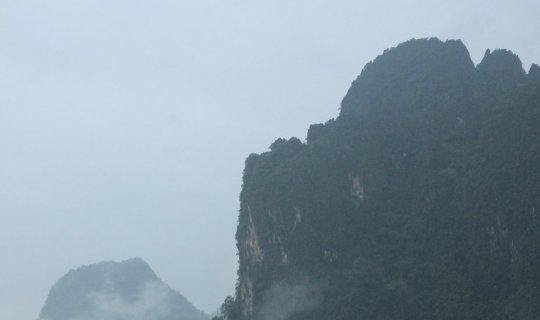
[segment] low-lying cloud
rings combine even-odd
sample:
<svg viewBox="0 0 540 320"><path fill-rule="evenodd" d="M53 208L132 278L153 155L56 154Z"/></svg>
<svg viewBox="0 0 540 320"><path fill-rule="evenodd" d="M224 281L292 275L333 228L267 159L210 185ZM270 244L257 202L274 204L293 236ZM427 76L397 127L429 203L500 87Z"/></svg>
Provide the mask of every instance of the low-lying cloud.
<svg viewBox="0 0 540 320"><path fill-rule="evenodd" d="M257 320L284 320L297 313L308 311L313 309L319 304L320 296L320 289L307 277L302 277L297 279L292 283L282 282L284 281L274 282L264 295L262 306L258 313Z"/></svg>
<svg viewBox="0 0 540 320"><path fill-rule="evenodd" d="M88 314L83 314L74 320L109 320L113 319L148 320L156 320L166 318L171 315L170 301L171 297L170 289L164 284L157 282L146 282L139 287L139 291L135 299L129 301L124 297L114 293L106 292L93 293L89 294L87 298L90 306Z"/></svg>

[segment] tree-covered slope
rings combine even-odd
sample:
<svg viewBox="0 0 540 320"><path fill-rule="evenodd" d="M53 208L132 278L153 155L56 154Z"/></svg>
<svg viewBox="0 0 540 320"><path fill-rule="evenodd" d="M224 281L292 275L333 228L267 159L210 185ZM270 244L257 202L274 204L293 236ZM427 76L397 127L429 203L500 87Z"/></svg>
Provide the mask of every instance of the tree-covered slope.
<svg viewBox="0 0 540 320"><path fill-rule="evenodd" d="M461 41L441 41L437 39L410 40L387 51L366 66L344 97L340 114L334 121L310 126L306 144L295 138L273 142L269 152L249 156L245 166L237 239L240 263L236 298L226 300L223 310L226 319L540 319L540 126L540 73L535 65L526 74L517 56L506 50L488 51L480 64L475 67Z"/></svg>

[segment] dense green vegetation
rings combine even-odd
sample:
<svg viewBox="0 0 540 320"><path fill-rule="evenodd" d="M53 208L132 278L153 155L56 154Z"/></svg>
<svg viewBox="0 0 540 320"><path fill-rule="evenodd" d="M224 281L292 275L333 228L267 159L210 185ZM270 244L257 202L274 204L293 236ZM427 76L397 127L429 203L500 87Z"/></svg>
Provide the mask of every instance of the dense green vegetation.
<svg viewBox="0 0 540 320"><path fill-rule="evenodd" d="M268 319L265 313L269 289L277 282L295 286L301 278L308 291L300 297L315 301L284 313L281 319L513 319L530 320L540 318L540 68L534 64L526 74L517 56L506 50L487 51L481 63L475 67L461 41L442 42L437 39L410 40L386 52L365 66L343 100L340 115L334 120L310 126L306 144L295 138L273 142L270 152L249 156L245 167L237 238L240 264L236 297L227 299L222 308L222 319Z"/></svg>

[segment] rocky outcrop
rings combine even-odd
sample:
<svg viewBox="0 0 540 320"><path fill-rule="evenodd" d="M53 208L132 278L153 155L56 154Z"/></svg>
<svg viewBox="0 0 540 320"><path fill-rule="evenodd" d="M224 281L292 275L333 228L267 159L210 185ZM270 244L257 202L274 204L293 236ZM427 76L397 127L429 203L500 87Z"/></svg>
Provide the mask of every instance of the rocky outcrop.
<svg viewBox="0 0 540 320"><path fill-rule="evenodd" d="M528 73L529 80L532 81L540 81L540 66L539 66L536 64L532 64Z"/></svg>

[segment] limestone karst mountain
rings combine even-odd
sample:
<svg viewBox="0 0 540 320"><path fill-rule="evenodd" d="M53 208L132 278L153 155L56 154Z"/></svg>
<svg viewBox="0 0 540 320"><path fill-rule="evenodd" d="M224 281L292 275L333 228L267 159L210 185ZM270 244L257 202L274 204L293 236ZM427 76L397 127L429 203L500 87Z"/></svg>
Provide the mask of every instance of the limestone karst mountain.
<svg viewBox="0 0 540 320"><path fill-rule="evenodd" d="M534 65L525 73L518 57L508 50L488 50L480 63L475 67L463 42L455 40L443 41L434 38L408 41L388 50L366 65L343 99L339 116L325 123L310 126L305 143L296 138L275 140L268 152L248 156L244 171L237 239L240 265L236 297L227 299L222 307L223 318L248 320L415 319L540 319L540 96L539 67Z"/></svg>
<svg viewBox="0 0 540 320"><path fill-rule="evenodd" d="M186 298L159 279L146 262L139 258L135 258L121 262L103 262L81 267L70 271L58 280L51 289L45 304L40 313L38 320L203 320L207 318L204 314L193 306Z"/></svg>

